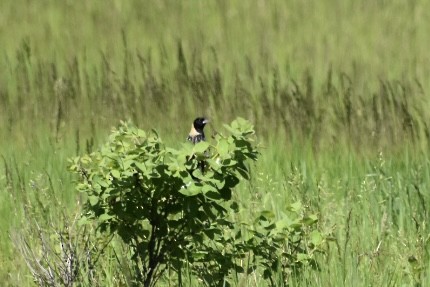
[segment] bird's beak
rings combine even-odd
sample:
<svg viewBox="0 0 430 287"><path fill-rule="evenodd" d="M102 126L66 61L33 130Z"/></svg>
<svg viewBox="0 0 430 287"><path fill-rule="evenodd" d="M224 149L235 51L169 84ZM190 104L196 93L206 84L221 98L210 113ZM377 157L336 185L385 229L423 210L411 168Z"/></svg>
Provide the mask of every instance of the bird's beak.
<svg viewBox="0 0 430 287"><path fill-rule="evenodd" d="M207 119L206 118L203 122L203 124L205 124L209 123L209 120Z"/></svg>

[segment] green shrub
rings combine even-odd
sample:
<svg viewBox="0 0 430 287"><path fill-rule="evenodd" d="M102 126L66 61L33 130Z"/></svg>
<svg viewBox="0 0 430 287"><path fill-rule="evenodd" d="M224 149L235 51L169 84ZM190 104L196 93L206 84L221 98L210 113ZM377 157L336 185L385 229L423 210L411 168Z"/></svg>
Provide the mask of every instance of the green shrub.
<svg viewBox="0 0 430 287"><path fill-rule="evenodd" d="M166 270L177 274L178 286L183 284L182 274L186 270L198 277L200 281L209 286L229 285L228 276L231 272L242 273L246 271L241 263L245 257L252 258L252 262L246 267L248 273L262 266L266 269L283 267L273 257L279 256L280 262L286 260L293 266L306 259L303 255L307 250L295 247L294 251L282 251L286 243L301 245L302 230L313 224L298 221L293 224L275 223L276 229L263 225L261 216L255 227L236 222L233 215L239 211L239 204L232 199L232 193L241 180L250 178L249 160L257 160L258 152L253 140L254 131L252 125L244 119L239 118L226 126L230 136L216 135L214 143L202 142L195 145L185 142L179 150L165 147L155 131L149 133L125 123L112 133L107 144L98 151L72 160L71 170L81 176L76 187L88 197L81 223L97 223L102 236L117 234L127 246L131 248L134 273L130 283L153 287ZM198 168L199 161L207 161L205 171ZM271 278L270 271L265 271L265 278ZM262 250L268 248L269 255Z"/></svg>

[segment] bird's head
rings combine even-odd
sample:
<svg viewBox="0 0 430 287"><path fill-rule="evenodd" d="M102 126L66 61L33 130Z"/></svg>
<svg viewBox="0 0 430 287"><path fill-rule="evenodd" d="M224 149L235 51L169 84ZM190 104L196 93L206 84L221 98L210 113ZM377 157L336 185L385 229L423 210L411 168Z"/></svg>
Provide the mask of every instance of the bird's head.
<svg viewBox="0 0 430 287"><path fill-rule="evenodd" d="M209 120L203 117L199 117L195 119L193 123L194 128L198 131L201 132L205 126L209 121Z"/></svg>

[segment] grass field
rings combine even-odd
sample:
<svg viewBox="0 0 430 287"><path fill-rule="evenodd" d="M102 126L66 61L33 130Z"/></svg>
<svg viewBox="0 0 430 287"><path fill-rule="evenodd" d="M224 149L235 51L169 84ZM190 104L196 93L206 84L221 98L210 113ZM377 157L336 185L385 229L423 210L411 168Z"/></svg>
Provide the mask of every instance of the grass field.
<svg viewBox="0 0 430 287"><path fill-rule="evenodd" d="M29 234L28 242L37 246L36 221L47 234L80 211L80 198L75 190L73 177L67 170L68 158L97 149L120 120L130 120L143 129L156 128L166 144L177 148L186 137L190 123L199 114L212 118L206 133L222 132L222 125L240 116L254 123L262 147L260 160L253 166L252 181L237 188L236 197L249 208L249 215L260 206L280 213L287 204L300 200L319 217L319 227L329 238L325 254L319 255L320 271L308 270L290 282L292 286L430 286L429 246L430 171L429 152L430 134L429 119L430 62L429 47L430 2L422 0L406 1L298 1L167 1L40 1L0 1L0 146L1 150L0 181L0 286L33 286L33 279L16 245L21 234ZM236 286L265 286L260 273L236 278ZM105 280L99 286L118 286L112 265L104 261Z"/></svg>

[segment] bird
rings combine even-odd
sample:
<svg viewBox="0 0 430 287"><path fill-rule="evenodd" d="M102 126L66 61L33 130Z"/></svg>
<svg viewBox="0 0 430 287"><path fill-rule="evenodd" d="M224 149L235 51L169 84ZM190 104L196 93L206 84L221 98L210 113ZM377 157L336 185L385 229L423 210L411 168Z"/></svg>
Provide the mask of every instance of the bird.
<svg viewBox="0 0 430 287"><path fill-rule="evenodd" d="M206 140L205 135L203 130L205 126L209 121L209 120L203 117L197 117L193 122L191 128L191 129L188 135L187 140L195 144ZM198 166L198 167L201 171L203 173L205 169L205 162L203 161L199 161Z"/></svg>
<svg viewBox="0 0 430 287"><path fill-rule="evenodd" d="M194 120L194 121L191 127L191 129L188 135L187 140L195 144L202 141L205 141L205 135L203 130L205 126L209 121L205 118L203 117L199 117Z"/></svg>

